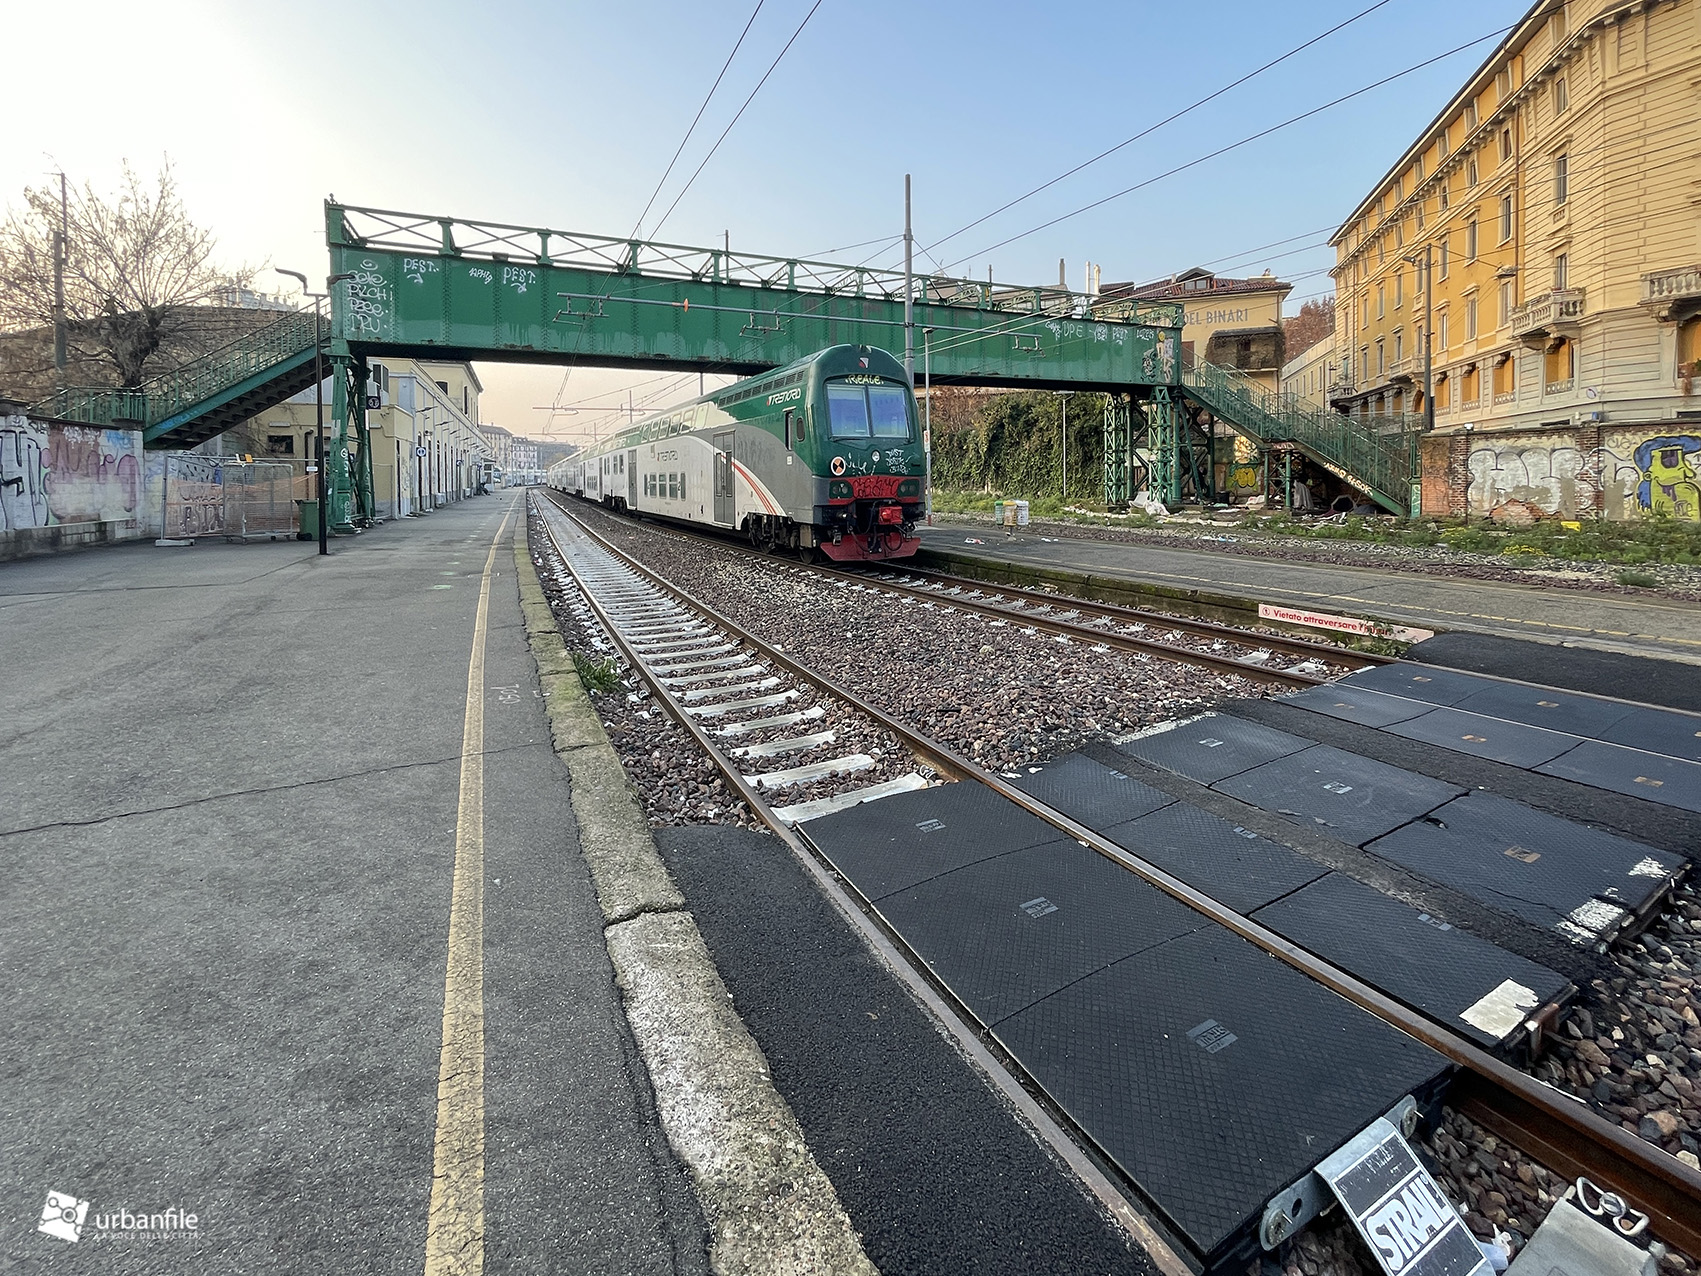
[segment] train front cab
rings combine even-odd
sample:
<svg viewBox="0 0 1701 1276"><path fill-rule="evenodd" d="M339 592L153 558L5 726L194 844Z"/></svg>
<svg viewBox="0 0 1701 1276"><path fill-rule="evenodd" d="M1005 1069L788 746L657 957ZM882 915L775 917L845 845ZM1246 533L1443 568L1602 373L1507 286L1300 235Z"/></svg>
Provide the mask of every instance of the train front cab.
<svg viewBox="0 0 1701 1276"><path fill-rule="evenodd" d="M814 419L822 427L818 447L826 480L826 504L817 508L816 521L820 550L836 561L879 560L912 555L920 544L914 529L922 513L922 457L914 397L905 382L871 373L827 378L821 385Z"/></svg>

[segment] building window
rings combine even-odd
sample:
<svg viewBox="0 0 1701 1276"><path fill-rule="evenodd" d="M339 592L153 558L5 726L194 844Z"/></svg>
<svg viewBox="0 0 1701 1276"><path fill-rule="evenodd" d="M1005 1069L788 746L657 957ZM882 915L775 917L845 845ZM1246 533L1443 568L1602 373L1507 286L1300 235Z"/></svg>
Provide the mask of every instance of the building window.
<svg viewBox="0 0 1701 1276"><path fill-rule="evenodd" d="M1450 381L1448 375L1444 372L1436 376L1434 386L1434 404L1437 411L1450 407Z"/></svg>
<svg viewBox="0 0 1701 1276"><path fill-rule="evenodd" d="M1513 197L1508 194L1502 197L1500 207L1500 242L1505 243L1513 237Z"/></svg>
<svg viewBox="0 0 1701 1276"><path fill-rule="evenodd" d="M1449 347L1449 322L1447 310L1442 310L1437 317L1437 323L1436 338L1439 350L1443 352Z"/></svg>
<svg viewBox="0 0 1701 1276"><path fill-rule="evenodd" d="M1503 104L1511 97L1513 89L1511 68L1507 67L1498 72L1496 79L1497 98L1498 102Z"/></svg>
<svg viewBox="0 0 1701 1276"><path fill-rule="evenodd" d="M1397 329L1394 334L1394 360L1396 364L1400 363L1403 358L1403 330Z"/></svg>
<svg viewBox="0 0 1701 1276"><path fill-rule="evenodd" d="M1450 202L1450 193L1446 180L1443 179L1438 189L1438 200L1439 210L1444 212L1449 208Z"/></svg>
<svg viewBox="0 0 1701 1276"><path fill-rule="evenodd" d="M1360 347L1359 358L1359 363L1361 374L1369 367L1369 346Z"/></svg>
<svg viewBox="0 0 1701 1276"><path fill-rule="evenodd" d="M1472 98L1465 106L1465 119L1467 129L1474 129L1478 126L1479 116L1477 98Z"/></svg>
<svg viewBox="0 0 1701 1276"><path fill-rule="evenodd" d="M1499 326L1505 327L1510 321L1515 299L1514 282L1509 279L1501 283L1499 291Z"/></svg>
<svg viewBox="0 0 1701 1276"><path fill-rule="evenodd" d="M1415 161L1414 170L1414 183L1421 183L1425 175L1425 165L1423 156L1420 152Z"/></svg>
<svg viewBox="0 0 1701 1276"><path fill-rule="evenodd" d="M1439 277L1444 280L1449 276L1449 241L1444 237L1440 243L1438 269Z"/></svg>
<svg viewBox="0 0 1701 1276"><path fill-rule="evenodd" d="M1500 157L1502 161L1510 160L1513 150L1512 131L1510 126L1502 129L1500 136Z"/></svg>
<svg viewBox="0 0 1701 1276"><path fill-rule="evenodd" d="M267 439L267 451L269 455L291 456L295 455L295 444L293 435L268 434Z"/></svg>
<svg viewBox="0 0 1701 1276"><path fill-rule="evenodd" d="M1437 141L1438 161L1445 159L1448 154L1448 133L1446 128L1439 130Z"/></svg>
<svg viewBox="0 0 1701 1276"><path fill-rule="evenodd" d="M1369 318L1369 299L1367 295L1360 298L1360 328L1368 326Z"/></svg>
<svg viewBox="0 0 1701 1276"><path fill-rule="evenodd" d="M1575 358L1573 344L1566 338L1560 338L1552 343L1545 356L1545 381L1548 389L1567 388L1574 378L1575 368Z"/></svg>
<svg viewBox="0 0 1701 1276"><path fill-rule="evenodd" d="M1376 344L1376 367L1378 376L1382 376L1385 372L1386 365L1385 358L1385 344L1381 339Z"/></svg>
<svg viewBox="0 0 1701 1276"><path fill-rule="evenodd" d="M463 385L462 394L462 409L463 415L470 415L470 388Z"/></svg>
<svg viewBox="0 0 1701 1276"><path fill-rule="evenodd" d="M1560 153L1554 161L1554 187L1556 204L1564 204L1568 197L1568 154Z"/></svg>
<svg viewBox="0 0 1701 1276"><path fill-rule="evenodd" d="M1385 264L1386 258L1386 237L1379 237L1377 243L1378 266Z"/></svg>
<svg viewBox="0 0 1701 1276"><path fill-rule="evenodd" d="M1493 390L1496 401L1501 401L1515 396L1515 366L1511 356L1506 356L1493 368Z"/></svg>
<svg viewBox="0 0 1701 1276"><path fill-rule="evenodd" d="M1564 113L1568 108L1568 92L1566 79L1562 77L1555 80L1553 88L1553 100L1554 112L1556 116Z"/></svg>
<svg viewBox="0 0 1701 1276"><path fill-rule="evenodd" d="M1403 179L1397 178L1395 182L1393 193L1393 199L1396 204L1403 199Z"/></svg>
<svg viewBox="0 0 1701 1276"><path fill-rule="evenodd" d="M1395 234L1396 248L1403 248L1404 244L1403 224L1403 220L1395 222Z"/></svg>
<svg viewBox="0 0 1701 1276"><path fill-rule="evenodd" d="M1478 224L1474 217L1466 225L1466 250L1468 262L1474 262L1478 255Z"/></svg>
<svg viewBox="0 0 1701 1276"><path fill-rule="evenodd" d="M1467 188L1474 188L1478 183L1478 166L1476 157L1473 155L1468 159L1466 169L1466 182Z"/></svg>
<svg viewBox="0 0 1701 1276"><path fill-rule="evenodd" d="M1473 295L1466 299L1465 340L1474 340L1477 336L1477 297Z"/></svg>
<svg viewBox="0 0 1701 1276"><path fill-rule="evenodd" d="M1555 291L1562 291L1568 288L1568 254L1562 253L1556 255L1553 260L1553 282L1552 286Z"/></svg>
<svg viewBox="0 0 1701 1276"><path fill-rule="evenodd" d="M1376 312L1378 320L1386 316L1386 286L1378 283L1376 297Z"/></svg>
<svg viewBox="0 0 1701 1276"><path fill-rule="evenodd" d="M1467 368L1461 375L1461 401L1467 405L1477 403L1479 399L1479 372L1474 365Z"/></svg>
<svg viewBox="0 0 1701 1276"><path fill-rule="evenodd" d="M1416 228L1419 233L1423 232L1425 225L1425 211L1423 202L1419 202L1416 208Z"/></svg>
<svg viewBox="0 0 1701 1276"><path fill-rule="evenodd" d="M1403 271L1396 271L1394 277L1394 306L1396 310L1403 308Z"/></svg>

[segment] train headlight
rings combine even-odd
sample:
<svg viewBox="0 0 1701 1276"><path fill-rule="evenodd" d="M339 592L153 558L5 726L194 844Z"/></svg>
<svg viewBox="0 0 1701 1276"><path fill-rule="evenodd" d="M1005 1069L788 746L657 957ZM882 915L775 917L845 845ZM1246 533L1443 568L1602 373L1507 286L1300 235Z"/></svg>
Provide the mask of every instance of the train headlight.
<svg viewBox="0 0 1701 1276"><path fill-rule="evenodd" d="M845 480L836 479L829 482L828 495L829 500L852 500L854 495L852 484Z"/></svg>
<svg viewBox="0 0 1701 1276"><path fill-rule="evenodd" d="M910 498L919 497L921 493L921 484L919 479L913 478L907 478L900 482L897 488L897 495L901 498L906 497Z"/></svg>

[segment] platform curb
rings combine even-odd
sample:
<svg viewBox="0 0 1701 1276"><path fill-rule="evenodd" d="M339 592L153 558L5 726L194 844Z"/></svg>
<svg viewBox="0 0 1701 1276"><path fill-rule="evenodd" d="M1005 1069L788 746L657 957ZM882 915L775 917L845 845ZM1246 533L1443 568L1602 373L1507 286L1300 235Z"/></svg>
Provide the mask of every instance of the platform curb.
<svg viewBox="0 0 1701 1276"><path fill-rule="evenodd" d="M806 1273L878 1276L829 1179L820 1168L790 1107L772 1085L766 1059L740 1018L680 890L660 860L635 790L586 693L545 598L531 555L528 528L523 524L514 537L514 558L528 645L536 661L554 748L569 772L578 836L605 919L604 937L628 1021L650 1077L661 1125L673 1152L688 1169L709 1231L710 1267L722 1276L801 1276Z"/></svg>

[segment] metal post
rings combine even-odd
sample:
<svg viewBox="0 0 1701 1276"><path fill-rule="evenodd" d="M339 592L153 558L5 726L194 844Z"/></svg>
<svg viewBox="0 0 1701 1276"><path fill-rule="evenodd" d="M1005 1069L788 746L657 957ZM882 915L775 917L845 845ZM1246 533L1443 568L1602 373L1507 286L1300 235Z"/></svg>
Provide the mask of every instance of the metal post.
<svg viewBox="0 0 1701 1276"><path fill-rule="evenodd" d="M67 326L64 296L64 272L68 242L68 218L65 174L61 171L61 227L54 237L55 298L54 325L54 361L56 388L64 390L66 382L67 360Z"/></svg>
<svg viewBox="0 0 1701 1276"><path fill-rule="evenodd" d="M1062 400L1062 429L1061 433L1062 471L1061 498L1063 503L1067 504L1067 398L1074 392L1070 391L1054 391Z"/></svg>
<svg viewBox="0 0 1701 1276"><path fill-rule="evenodd" d="M904 367L907 380L913 393L914 383L913 351L914 332L912 270L913 235L911 221L911 175L905 174L905 227L904 231L905 261L904 331L905 339Z"/></svg>
<svg viewBox="0 0 1701 1276"><path fill-rule="evenodd" d="M932 503L931 470L932 449L931 444L931 392L930 369L930 338L933 328L925 326L922 331L924 348L924 389L926 397L924 411L924 478L925 510L927 525L931 527L933 510Z"/></svg>
<svg viewBox="0 0 1701 1276"><path fill-rule="evenodd" d="M1426 243L1424 267L1425 307L1424 332L1424 345L1425 365L1424 369L1425 431L1430 433L1434 428L1432 347L1432 246Z"/></svg>
<svg viewBox="0 0 1701 1276"><path fill-rule="evenodd" d="M316 450L318 507L318 551L320 555L328 555L328 524L327 517L328 495L326 480L327 471L324 441L323 371L322 366L323 334L320 318L320 296L314 295L315 355Z"/></svg>

